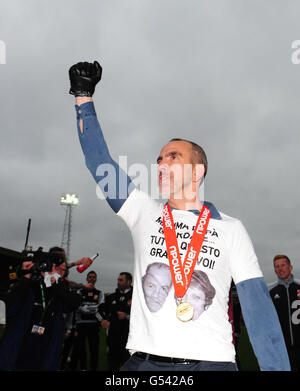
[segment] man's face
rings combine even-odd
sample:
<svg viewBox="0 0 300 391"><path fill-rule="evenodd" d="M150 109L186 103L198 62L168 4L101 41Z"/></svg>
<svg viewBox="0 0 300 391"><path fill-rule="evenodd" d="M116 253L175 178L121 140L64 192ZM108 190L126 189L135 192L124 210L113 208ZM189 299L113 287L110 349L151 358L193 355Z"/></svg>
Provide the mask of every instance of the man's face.
<svg viewBox="0 0 300 391"><path fill-rule="evenodd" d="M281 259L277 259L274 263L274 270L276 274L280 279L287 280L291 277L291 273L293 268L288 262L285 258L279 258Z"/></svg>
<svg viewBox="0 0 300 391"><path fill-rule="evenodd" d="M167 297L171 287L172 282L170 272L167 268L165 269L154 269L154 266L145 276L143 280L143 289L146 303L148 307L151 312L155 312L159 310L163 305Z"/></svg>
<svg viewBox="0 0 300 391"><path fill-rule="evenodd" d="M87 275L87 282L92 284L95 285L97 278L95 273L91 273Z"/></svg>
<svg viewBox="0 0 300 391"><path fill-rule="evenodd" d="M119 290L124 290L128 288L129 288L131 282L129 281L131 280L127 280L125 275L120 274L117 281L117 285Z"/></svg>
<svg viewBox="0 0 300 391"><path fill-rule="evenodd" d="M183 141L173 141L163 147L157 159L158 169L158 176L159 192L167 198L175 197L182 198L183 194L183 189L191 185L193 176L192 153L192 146L189 142Z"/></svg>
<svg viewBox="0 0 300 391"><path fill-rule="evenodd" d="M55 267L55 271L62 277L64 276L67 268L66 265L67 264L63 262L63 263Z"/></svg>

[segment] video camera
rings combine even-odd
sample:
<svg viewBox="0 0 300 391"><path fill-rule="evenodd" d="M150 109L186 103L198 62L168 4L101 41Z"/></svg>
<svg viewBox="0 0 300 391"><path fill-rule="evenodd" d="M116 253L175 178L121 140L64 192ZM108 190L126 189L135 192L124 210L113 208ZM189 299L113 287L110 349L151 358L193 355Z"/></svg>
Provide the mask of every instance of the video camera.
<svg viewBox="0 0 300 391"><path fill-rule="evenodd" d="M26 274L30 273L32 275L31 279L39 279L42 272L51 272L54 264L58 266L66 261L64 254L59 252L42 252L43 248L39 247L37 251L27 250L23 250L21 257L21 263L26 262L33 262L34 266L30 269L25 271L24 269L21 274Z"/></svg>

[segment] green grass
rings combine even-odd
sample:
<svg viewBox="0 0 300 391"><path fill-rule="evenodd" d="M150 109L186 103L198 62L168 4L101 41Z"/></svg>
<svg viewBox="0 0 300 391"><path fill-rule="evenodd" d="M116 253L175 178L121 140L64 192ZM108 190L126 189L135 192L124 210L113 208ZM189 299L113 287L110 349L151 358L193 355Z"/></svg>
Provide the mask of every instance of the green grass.
<svg viewBox="0 0 300 391"><path fill-rule="evenodd" d="M241 333L239 339L238 347L237 352L237 358L239 365L239 371L259 371L259 366L248 337L247 331L245 325L241 329ZM107 347L106 342L106 330L101 328L100 330L99 347L99 352L98 371L108 371L107 355L106 351ZM0 342L4 329L5 328L0 327ZM88 360L89 364L89 349L87 343Z"/></svg>
<svg viewBox="0 0 300 391"><path fill-rule="evenodd" d="M106 330L101 328L100 327L99 340L99 356L97 370L100 371L108 371L107 353L106 334ZM89 369L90 365L90 353L88 341L86 341L87 362L87 366ZM77 366L77 370L80 370L80 360L78 360Z"/></svg>
<svg viewBox="0 0 300 391"><path fill-rule="evenodd" d="M239 340L237 352L237 359L239 363L239 371L260 371L259 366L256 358L253 351L251 344L249 340L248 334L245 326L242 326L240 335ZM100 335L99 358L98 369L101 371L108 371L106 352L105 330L101 328Z"/></svg>
<svg viewBox="0 0 300 391"><path fill-rule="evenodd" d="M98 368L96 368L100 371L108 371L107 355L106 351L107 347L106 342L106 330L101 328L100 330L99 347L99 353ZM1 324L0 327L0 342L1 342L4 332L4 326L3 328ZM87 351L87 356L88 364L89 366L89 348L87 343L86 347Z"/></svg>
<svg viewBox="0 0 300 391"><path fill-rule="evenodd" d="M239 366L239 370L242 371L260 371L259 366L256 358L253 351L252 346L249 339L247 331L245 326L241 326L241 332L237 348L237 359Z"/></svg>
<svg viewBox="0 0 300 391"><path fill-rule="evenodd" d="M108 369L107 356L106 349L107 351L106 338L106 329L101 328L100 331L99 351L99 355L98 370L103 371L107 371Z"/></svg>

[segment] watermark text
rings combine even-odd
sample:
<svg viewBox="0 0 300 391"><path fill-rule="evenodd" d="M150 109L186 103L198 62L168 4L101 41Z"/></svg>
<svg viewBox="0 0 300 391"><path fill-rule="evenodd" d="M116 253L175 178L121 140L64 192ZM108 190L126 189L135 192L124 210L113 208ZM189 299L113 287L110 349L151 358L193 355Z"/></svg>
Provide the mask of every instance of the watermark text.
<svg viewBox="0 0 300 391"><path fill-rule="evenodd" d="M4 41L0 40L0 64L6 64L6 45Z"/></svg>
<svg viewBox="0 0 300 391"><path fill-rule="evenodd" d="M291 59L292 63L295 65L296 65L300 64L300 40L294 40L291 45L291 48L294 49L296 49L292 52Z"/></svg>

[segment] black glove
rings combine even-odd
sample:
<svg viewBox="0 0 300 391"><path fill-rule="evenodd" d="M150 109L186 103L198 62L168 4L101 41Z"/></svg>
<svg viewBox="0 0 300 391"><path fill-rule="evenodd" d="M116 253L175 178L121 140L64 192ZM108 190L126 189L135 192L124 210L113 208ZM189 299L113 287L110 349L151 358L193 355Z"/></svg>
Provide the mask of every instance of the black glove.
<svg viewBox="0 0 300 391"><path fill-rule="evenodd" d="M80 62L72 66L69 70L69 76L71 85L69 93L78 96L87 96L91 97L94 93L96 84L100 81L102 73L102 68L98 62L94 60L94 63Z"/></svg>

